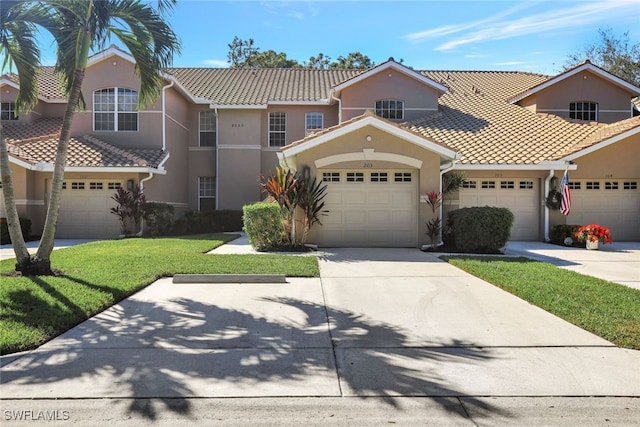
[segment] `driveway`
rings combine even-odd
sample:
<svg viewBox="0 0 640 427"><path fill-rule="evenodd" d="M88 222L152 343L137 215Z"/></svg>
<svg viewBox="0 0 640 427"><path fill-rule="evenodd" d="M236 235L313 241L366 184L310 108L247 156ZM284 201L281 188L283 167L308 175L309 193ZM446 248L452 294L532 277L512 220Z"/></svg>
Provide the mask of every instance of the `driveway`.
<svg viewBox="0 0 640 427"><path fill-rule="evenodd" d="M597 410L595 421L603 422L603 414L614 420L631 423L640 413L640 352L620 348L423 252L407 249L339 249L320 254L321 279L289 279L287 284L176 284L165 278L35 350L17 357L2 356L2 408L33 408L33 399L46 408L67 408L75 422L124 422L131 417L147 422L198 419L220 416L266 416L262 425L331 422L353 424L354 417L376 416L369 421L404 420L410 425L423 424L426 415L438 425L470 425L520 422L528 416L540 419L539 405L561 416L585 420ZM213 406L204 411L201 399L209 399ZM246 399L243 413L238 398ZM354 407L365 412L355 415Z"/></svg>

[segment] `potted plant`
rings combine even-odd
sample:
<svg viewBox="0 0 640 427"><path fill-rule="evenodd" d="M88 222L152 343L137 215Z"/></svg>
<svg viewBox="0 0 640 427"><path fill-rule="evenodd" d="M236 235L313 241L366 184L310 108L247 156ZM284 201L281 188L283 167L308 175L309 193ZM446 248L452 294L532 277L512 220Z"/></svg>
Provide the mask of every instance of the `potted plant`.
<svg viewBox="0 0 640 427"><path fill-rule="evenodd" d="M601 243L605 244L613 242L610 231L609 229L598 224L590 224L579 227L574 236L581 242L586 242L586 249L598 249L598 244Z"/></svg>

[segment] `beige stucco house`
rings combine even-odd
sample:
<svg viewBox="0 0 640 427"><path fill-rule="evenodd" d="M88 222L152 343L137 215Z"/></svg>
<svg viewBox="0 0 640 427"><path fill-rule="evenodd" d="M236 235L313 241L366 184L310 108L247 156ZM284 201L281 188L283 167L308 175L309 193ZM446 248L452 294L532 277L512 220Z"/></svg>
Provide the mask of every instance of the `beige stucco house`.
<svg viewBox="0 0 640 427"><path fill-rule="evenodd" d="M368 70L250 69L174 68L165 70L162 95L153 106L137 111L138 84L132 57L114 46L91 58L82 89L87 108L76 115L65 178L65 188L56 236L114 238L120 233L116 217L108 212L115 203L109 198L117 188L141 184L148 200L171 203L179 216L190 210L236 209L262 198L257 182L258 175L271 173L277 165L311 174L326 183L328 215L309 238L322 246L384 246L415 247L427 243L424 224L433 215L423 195L440 189L443 173L465 171L465 188L445 201L443 209L487 205L508 207L516 214L512 240L545 240L551 226L562 223L579 224L598 222L611 228L614 240L640 240L640 118L632 101L640 95L640 89L587 62L554 77L522 72L417 71L391 60ZM7 140L20 214L33 220L35 233L42 229L56 142L66 101L51 67L42 67L39 80L40 102L29 115L14 117L14 102L20 84L16 75L0 78L1 118ZM568 217L546 208L544 201L550 189L568 168L573 206Z"/></svg>

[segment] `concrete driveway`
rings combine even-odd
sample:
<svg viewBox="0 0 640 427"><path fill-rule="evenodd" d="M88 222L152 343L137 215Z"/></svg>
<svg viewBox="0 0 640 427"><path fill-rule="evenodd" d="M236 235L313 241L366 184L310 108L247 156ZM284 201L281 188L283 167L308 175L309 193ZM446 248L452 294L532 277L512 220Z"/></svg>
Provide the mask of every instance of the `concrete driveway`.
<svg viewBox="0 0 640 427"><path fill-rule="evenodd" d="M287 284L176 284L165 278L35 350L17 357L2 356L2 408L33 411L34 407L68 411L69 418L80 423L125 423L133 417L138 425L158 423L186 425L196 421L217 420L226 425L240 425L248 420L259 425L337 424L341 425L393 423L446 425L521 424L527 420L573 420L582 425L602 424L604 418L631 425L640 415L640 352L622 349L420 251L407 249L340 249L320 254L321 279L289 279Z"/></svg>

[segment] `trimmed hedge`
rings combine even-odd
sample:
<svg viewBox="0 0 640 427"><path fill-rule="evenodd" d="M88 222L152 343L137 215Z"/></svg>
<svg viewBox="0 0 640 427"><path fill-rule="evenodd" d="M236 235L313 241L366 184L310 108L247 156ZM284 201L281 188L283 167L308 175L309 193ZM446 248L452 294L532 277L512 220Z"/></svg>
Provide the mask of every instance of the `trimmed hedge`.
<svg viewBox="0 0 640 427"><path fill-rule="evenodd" d="M143 210L143 216L148 234L154 236L161 236L168 235L171 231L174 225L175 215L174 206L166 203L156 202L145 202Z"/></svg>
<svg viewBox="0 0 640 427"><path fill-rule="evenodd" d="M11 243L11 239L9 233L8 226L6 218L0 218L0 244L6 244ZM27 218L20 217L19 220L22 232L23 237L25 241L30 239L31 233L32 221Z"/></svg>
<svg viewBox="0 0 640 427"><path fill-rule="evenodd" d="M497 252L506 245L510 235L514 219L513 213L508 208L503 208L484 206L486 207L472 207L459 209L449 212L448 217L448 222L452 238L457 249L464 252Z"/></svg>
<svg viewBox="0 0 640 427"><path fill-rule="evenodd" d="M187 212L185 216L175 222L172 234L177 235L198 234L239 231L243 229L242 211L232 210L217 210L215 211Z"/></svg>
<svg viewBox="0 0 640 427"><path fill-rule="evenodd" d="M551 243L562 245L564 245L564 239L567 237L571 237L576 244L577 240L575 233L577 232L581 225L563 224L559 224L552 227L549 233L549 236Z"/></svg>
<svg viewBox="0 0 640 427"><path fill-rule="evenodd" d="M283 218L280 206L276 203L270 203L260 202L244 206L243 211L244 229L251 244L257 251L264 251L275 248L278 248L286 244L286 234L283 225Z"/></svg>

